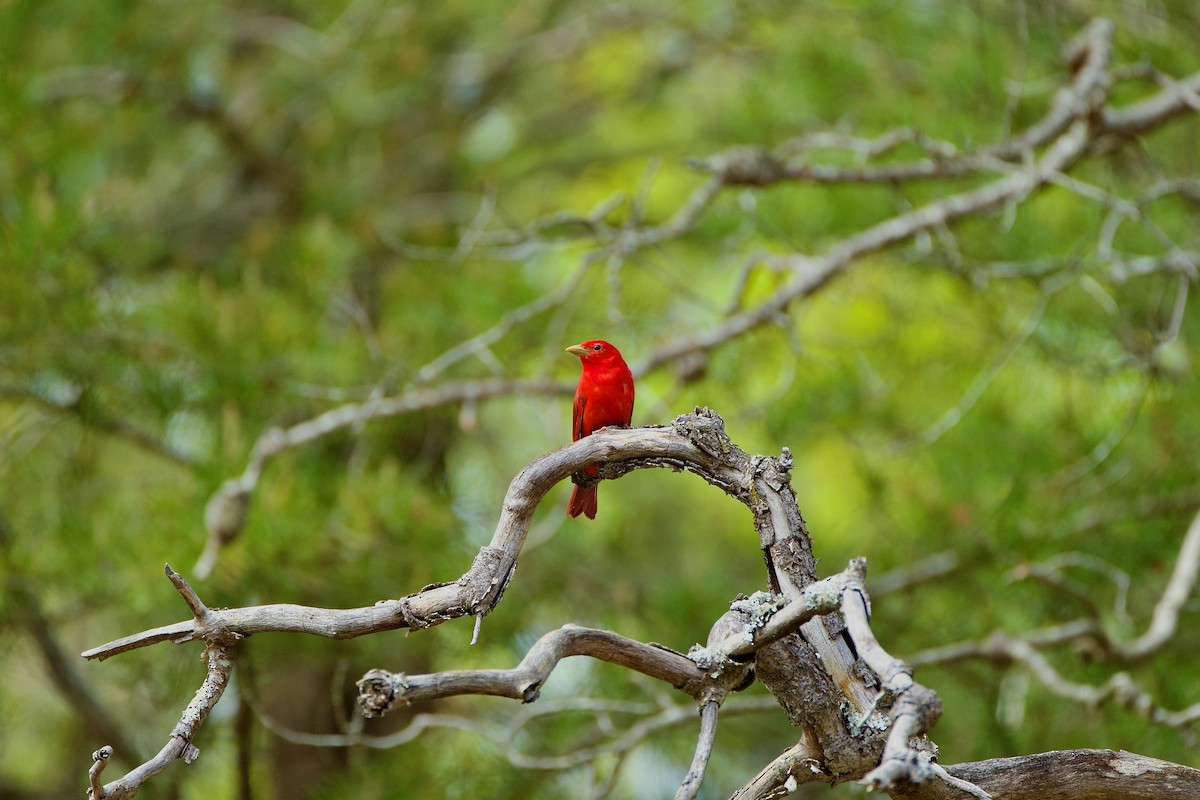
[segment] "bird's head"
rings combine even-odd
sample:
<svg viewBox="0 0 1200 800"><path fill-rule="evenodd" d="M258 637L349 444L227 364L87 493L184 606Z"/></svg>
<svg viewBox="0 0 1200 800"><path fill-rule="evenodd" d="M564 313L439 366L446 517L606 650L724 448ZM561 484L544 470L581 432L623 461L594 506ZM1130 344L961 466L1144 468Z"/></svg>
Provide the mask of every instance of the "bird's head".
<svg viewBox="0 0 1200 800"><path fill-rule="evenodd" d="M602 340L589 340L573 346L566 348L567 352L579 357L584 364L624 363L618 350L611 344Z"/></svg>

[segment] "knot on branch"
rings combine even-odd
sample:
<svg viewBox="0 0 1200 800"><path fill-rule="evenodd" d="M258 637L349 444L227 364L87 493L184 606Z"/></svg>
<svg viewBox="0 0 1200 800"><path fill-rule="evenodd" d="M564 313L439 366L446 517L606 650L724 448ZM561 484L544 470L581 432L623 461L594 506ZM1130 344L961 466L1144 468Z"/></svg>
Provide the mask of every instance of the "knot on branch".
<svg viewBox="0 0 1200 800"><path fill-rule="evenodd" d="M696 407L692 413L678 416L672 421L672 426L676 433L685 437L707 454L721 461L728 460L731 454L746 455L731 442L726 433L723 418L716 412L706 407Z"/></svg>
<svg viewBox="0 0 1200 800"><path fill-rule="evenodd" d="M738 656L727 648L731 640L741 640L752 646L754 637L752 631L761 625L752 612L738 605L744 601L740 598L732 603L729 610L719 618L710 629L706 647L694 646L687 656L704 671L708 680L715 681L719 692L718 703L723 701L724 695L729 692L739 692L749 687L755 680L753 650ZM756 597L765 593L756 593Z"/></svg>
<svg viewBox="0 0 1200 800"><path fill-rule="evenodd" d="M721 618L723 620L735 614L742 623L740 630L743 639L749 644L753 644L755 640L755 632L765 626L779 610L788 603L785 597L768 592L758 591L748 597L736 599L730 606L730 612Z"/></svg>
<svg viewBox="0 0 1200 800"><path fill-rule="evenodd" d="M430 619L417 614L412 607L411 597L404 597L398 602L399 612L404 621L404 627L414 631L434 626L443 620L439 618ZM422 591L441 586L446 584L432 584L422 588Z"/></svg>
<svg viewBox="0 0 1200 800"><path fill-rule="evenodd" d="M392 709L397 700L403 699L408 686L405 673L393 673L380 669L370 669L356 684L359 691L357 700L363 716L367 718L379 718Z"/></svg>
<svg viewBox="0 0 1200 800"><path fill-rule="evenodd" d="M498 604L514 572L516 563L514 555L497 547L485 546L477 555L469 571L460 578L459 584L464 587L465 595L468 599L467 610L476 617L486 616Z"/></svg>
<svg viewBox="0 0 1200 800"><path fill-rule="evenodd" d="M185 741L179 758L183 760L185 764L192 764L199 758L200 754L199 748L189 741Z"/></svg>
<svg viewBox="0 0 1200 800"><path fill-rule="evenodd" d="M194 567L195 575L201 579L207 578L215 567L221 550L239 536L245 525L249 509L252 485L245 482L241 479L231 479L224 482L218 491L212 495L205 507L204 522L208 535L204 550Z"/></svg>
<svg viewBox="0 0 1200 800"><path fill-rule="evenodd" d="M864 777L863 782L871 791L885 791L907 785L920 785L935 774L930 758L923 751L909 750L886 758L883 762Z"/></svg>
<svg viewBox="0 0 1200 800"><path fill-rule="evenodd" d="M204 516L204 523L207 530L221 545L227 544L237 538L245 524L251 495L239 479L231 479L224 482L218 491L212 495L205 507Z"/></svg>

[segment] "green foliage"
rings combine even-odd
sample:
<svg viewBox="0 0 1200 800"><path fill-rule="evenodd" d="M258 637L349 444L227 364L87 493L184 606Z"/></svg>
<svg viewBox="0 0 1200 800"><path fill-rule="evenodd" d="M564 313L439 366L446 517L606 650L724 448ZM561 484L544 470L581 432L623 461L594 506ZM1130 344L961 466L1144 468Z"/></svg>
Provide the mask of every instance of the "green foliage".
<svg viewBox="0 0 1200 800"><path fill-rule="evenodd" d="M610 227L665 224L704 179L685 163L738 144L771 147L828 128L869 138L907 126L968 151L1039 119L1062 76L1059 48L1095 14L1115 19L1117 63L1147 62L1178 78L1199 69L1200 12L1194 3L1063 2L506 4L275 3L15 2L0 6L0 656L0 788L77 797L99 735L53 688L29 632L32 617L44 616L67 654L186 616L160 569L166 561L187 576L204 543L203 506L222 481L240 473L262 431L303 421L342 402L416 386L422 365L584 272L559 305L522 316L483 356L458 360L433 379L575 377L563 346L600 334L615 340L633 363L768 296L790 276L758 267L734 297L742 269L758 253L819 253L841 238L972 180L889 187L797 185L725 191L686 234L624 258L585 260L595 240L581 219L536 222L564 209ZM947 551L958 560L953 574L875 601L885 646L901 656L1002 630L1019 634L1087 611L1057 589L1014 578L1029 565L1065 552L1103 558L1134 577L1126 620L1114 611L1116 587L1102 575L1070 571L1122 636L1143 631L1200 496L1200 381L1192 364L1200 336L1194 298L1166 347L1181 278L1162 273L1117 280L1095 250L1108 207L1056 186L1005 213L966 221L945 238L875 254L774 323L719 347L698 370L671 363L640 378L634 424L663 423L699 404L720 411L735 442L750 451L795 453L794 486L827 571L865 554L875 575ZM507 483L527 461L568 441L569 396L514 396L367 422L269 460L243 533L197 590L214 607L276 602L359 607L460 575L490 536ZM414 672L513 665L541 634L572 621L687 650L735 596L764 586L756 537L744 510L688 475L639 473L602 487L597 521L564 521L565 487L542 508L513 584L472 648L469 622L342 643L280 635L255 637L237 681L267 715L298 731L330 733L353 680L371 666ZM389 797L526 797L584 796L620 765L614 757L560 773L515 768L502 727L522 709L509 701L466 697L365 724L381 736L432 710L477 720L487 734L442 727L396 749L312 750L253 727L251 781L258 795ZM968 662L917 675L940 693L948 712L934 733L945 763L1070 746L1121 747L1196 765L1192 740L1116 707L1087 709L1052 696L1018 669ZM194 650L161 646L108 661L70 664L147 754L160 748L202 675ZM1080 167L1072 177L1118 196L1143 196L1162 180L1197 176L1200 130L1194 117ZM727 795L796 738L776 713L725 722L704 797ZM237 750L233 711L221 711L202 730L200 762L145 787L144 796L233 797ZM1161 254L1165 239L1196 250L1195 195L1154 198L1116 230L1112 247L1128 254ZM665 796L687 766L693 721L653 738L627 758L612 797ZM662 689L607 665L564 663L545 694L657 704ZM1131 673L1169 709L1198 703L1191 673L1197 626L1184 623L1174 645ZM514 742L523 754L563 753L598 736L592 717L576 713L532 722ZM1069 678L1101 683L1112 669L1059 652L1053 662ZM1120 103L1149 95L1152 82L1118 86ZM986 271L996 261L1013 262L1010 278ZM882 161L919 157L908 143Z"/></svg>

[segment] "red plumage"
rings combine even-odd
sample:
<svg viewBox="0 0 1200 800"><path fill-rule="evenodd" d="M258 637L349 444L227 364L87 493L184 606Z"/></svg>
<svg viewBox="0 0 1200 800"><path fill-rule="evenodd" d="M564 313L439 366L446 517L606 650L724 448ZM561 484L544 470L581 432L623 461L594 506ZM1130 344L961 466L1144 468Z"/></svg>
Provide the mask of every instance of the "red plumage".
<svg viewBox="0 0 1200 800"><path fill-rule="evenodd" d="M574 397L572 425L572 441L578 440L605 426L628 426L631 421L634 399L634 383L629 369L616 347L602 340L590 340L566 349L581 359L582 372ZM577 517L581 514L594 519L597 509L597 486L586 488L575 486L567 510L568 516ZM596 470L589 466L586 471L590 474L596 474Z"/></svg>

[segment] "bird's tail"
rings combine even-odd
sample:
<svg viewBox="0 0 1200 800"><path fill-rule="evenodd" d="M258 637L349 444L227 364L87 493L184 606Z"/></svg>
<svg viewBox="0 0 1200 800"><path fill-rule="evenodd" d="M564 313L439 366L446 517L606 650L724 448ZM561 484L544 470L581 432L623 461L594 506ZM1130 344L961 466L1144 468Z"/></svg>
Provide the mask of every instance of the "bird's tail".
<svg viewBox="0 0 1200 800"><path fill-rule="evenodd" d="M595 485L588 487L582 487L575 485L573 490L567 510L569 516L575 518L583 514L590 519L594 519L597 511L597 489Z"/></svg>

